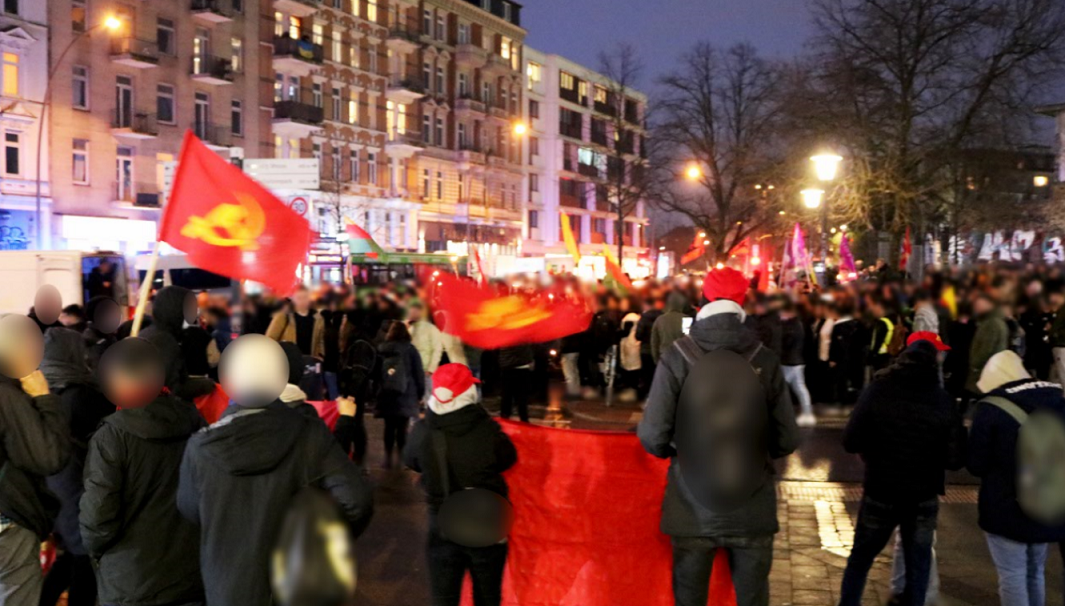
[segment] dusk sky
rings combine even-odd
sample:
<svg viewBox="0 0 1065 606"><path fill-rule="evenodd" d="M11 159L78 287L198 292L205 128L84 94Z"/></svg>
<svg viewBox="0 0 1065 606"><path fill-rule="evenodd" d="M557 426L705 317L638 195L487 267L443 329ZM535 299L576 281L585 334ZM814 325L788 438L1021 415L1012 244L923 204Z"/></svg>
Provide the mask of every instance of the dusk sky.
<svg viewBox="0 0 1065 606"><path fill-rule="evenodd" d="M642 89L650 88L654 80L672 68L678 56L698 41L707 40L719 47L745 41L752 43L768 56L786 58L798 53L812 28L806 0L523 0L523 25L529 32L527 43L538 50L561 55L593 68L598 68L598 52L610 48L620 40L634 43L646 67Z"/></svg>

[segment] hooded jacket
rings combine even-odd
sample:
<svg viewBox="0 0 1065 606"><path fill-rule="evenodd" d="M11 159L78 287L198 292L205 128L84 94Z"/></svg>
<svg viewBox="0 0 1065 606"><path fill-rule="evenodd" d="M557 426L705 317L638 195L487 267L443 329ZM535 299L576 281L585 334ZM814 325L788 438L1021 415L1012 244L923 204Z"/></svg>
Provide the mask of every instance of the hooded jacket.
<svg viewBox="0 0 1065 606"><path fill-rule="evenodd" d="M361 469L349 460L320 420L311 419L277 401L263 408L230 407L221 420L191 437L182 464L177 506L187 519L200 526L201 559L207 606L267 606L271 605L270 558L292 497L304 486L315 486L331 494L355 536L363 531L372 515L372 490Z"/></svg>
<svg viewBox="0 0 1065 606"><path fill-rule="evenodd" d="M451 474L450 487L452 492L468 488L483 488L508 497L508 487L502 474L517 462L517 452L510 440L500 427L477 402L477 393L475 385L446 405L441 405L431 398L430 407L424 419L415 424L403 453L404 463L411 469L421 474L421 484L426 492L431 516L435 516L445 498L439 464L432 445L431 432L438 431L443 433L447 446L447 464Z"/></svg>
<svg viewBox="0 0 1065 606"><path fill-rule="evenodd" d="M671 292L667 299L665 312L654 321L651 331L651 348L650 352L656 364L661 360L663 352L669 348L675 340L683 336L683 320L686 316L684 310L687 304L686 298L680 292Z"/></svg>
<svg viewBox="0 0 1065 606"><path fill-rule="evenodd" d="M1022 511L1017 500L1017 445L1020 426L1016 420L1002 409L986 402L979 402L974 413L969 441L968 470L982 480L979 495L979 525L984 531L1023 543L1045 543L1065 541L1065 526L1049 527L1034 521ZM1065 420L1065 399L1060 385L1031 379L1025 379L1007 383L987 394L1006 398L1029 414L1038 409L1051 410Z"/></svg>
<svg viewBox="0 0 1065 606"><path fill-rule="evenodd" d="M99 596L102 604L151 606L199 601L204 598L199 566L199 543L196 527L180 515L175 502L181 461L189 437L204 425L203 421L193 405L171 395L161 395L143 408L121 410L108 417L90 441L88 458L85 467L85 490L80 503L80 528L85 547L98 561Z"/></svg>
<svg viewBox="0 0 1065 606"><path fill-rule="evenodd" d="M1009 348L1009 329L1000 311L995 310L977 318L975 332L970 346L968 376L965 387L970 393L980 394L977 384L984 366L993 355Z"/></svg>
<svg viewBox="0 0 1065 606"><path fill-rule="evenodd" d="M764 483L745 506L729 512L711 511L696 501L685 486L679 470L674 447L675 424L681 392L689 371L688 365L675 343L664 351L657 367L644 414L637 431L640 440L647 452L657 457L671 459L662 511L661 531L673 537L766 537L779 531L776 506L776 490L771 478L773 472L769 460L786 456L798 447L799 435L789 394L777 356L765 347L760 348L758 337L741 323L742 309L732 303L741 313L714 313L695 322L688 335L703 352L729 350L750 359L765 392L768 415L766 443L767 447ZM705 414L713 414L709 406Z"/></svg>
<svg viewBox="0 0 1065 606"><path fill-rule="evenodd" d="M59 472L65 466L70 455L69 420L58 396L53 394L32 398L24 392L17 380L0 375L0 471L3 475L0 484L0 514L12 520L20 526L35 533L43 540L52 529L59 504L45 486L44 477Z"/></svg>
<svg viewBox="0 0 1065 606"><path fill-rule="evenodd" d="M904 350L891 366L877 373L874 379L861 395L844 432L843 444L847 452L859 454L866 464L864 486L866 495L884 503L912 503L928 500L944 493L945 469L958 470L964 465L966 436L962 419L950 396L939 384L936 350L931 344L920 340Z"/></svg>
<svg viewBox="0 0 1065 606"><path fill-rule="evenodd" d="M158 348L166 370L165 385L173 392L179 394L188 374L184 362L184 355L180 346L184 324L184 301L190 291L180 286L166 286L158 292L152 302L152 324L140 331L139 336L149 341Z"/></svg>
<svg viewBox="0 0 1065 606"><path fill-rule="evenodd" d="M115 333L106 333L100 330L95 320L97 310L104 301L114 301L109 297L97 296L90 299L86 304L86 317L88 321L87 326L82 333L88 349L89 362L90 368L95 368L105 350L116 341Z"/></svg>
<svg viewBox="0 0 1065 606"><path fill-rule="evenodd" d="M86 555L79 530L79 502L83 492L83 477L89 442L104 418L115 412L115 408L95 385L95 379L87 369L85 344L80 334L69 329L53 328L45 332L45 347L41 370L48 382L50 391L59 396L64 412L70 420L70 458L62 470L46 479L46 485L59 500L60 507L54 530L60 545L67 551L75 555Z"/></svg>

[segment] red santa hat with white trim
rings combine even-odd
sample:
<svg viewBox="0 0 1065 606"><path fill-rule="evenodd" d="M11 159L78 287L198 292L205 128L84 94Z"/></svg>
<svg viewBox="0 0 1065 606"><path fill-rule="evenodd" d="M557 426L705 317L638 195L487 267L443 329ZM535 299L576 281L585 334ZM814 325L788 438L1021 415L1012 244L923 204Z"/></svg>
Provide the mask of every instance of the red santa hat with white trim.
<svg viewBox="0 0 1065 606"><path fill-rule="evenodd" d="M473 376L471 371L465 364L451 363L440 366L432 376L432 391L428 401L429 408L438 415L442 415L454 412L479 401L477 385L481 382Z"/></svg>

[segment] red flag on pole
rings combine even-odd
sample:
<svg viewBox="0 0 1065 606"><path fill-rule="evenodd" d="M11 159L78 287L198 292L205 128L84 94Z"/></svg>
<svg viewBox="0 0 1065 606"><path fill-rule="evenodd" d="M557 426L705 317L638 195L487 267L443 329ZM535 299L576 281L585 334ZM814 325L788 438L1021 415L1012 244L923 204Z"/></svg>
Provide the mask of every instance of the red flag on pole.
<svg viewBox="0 0 1065 606"><path fill-rule="evenodd" d="M170 195L160 227L159 239L186 253L192 265L235 279L261 282L280 294L290 294L297 282L296 269L305 259L311 242L312 234L309 223L256 181L206 147L190 130L186 132Z"/></svg>
<svg viewBox="0 0 1065 606"><path fill-rule="evenodd" d="M905 272L907 270L912 251L912 246L910 234L910 227L907 225L899 261L899 269Z"/></svg>

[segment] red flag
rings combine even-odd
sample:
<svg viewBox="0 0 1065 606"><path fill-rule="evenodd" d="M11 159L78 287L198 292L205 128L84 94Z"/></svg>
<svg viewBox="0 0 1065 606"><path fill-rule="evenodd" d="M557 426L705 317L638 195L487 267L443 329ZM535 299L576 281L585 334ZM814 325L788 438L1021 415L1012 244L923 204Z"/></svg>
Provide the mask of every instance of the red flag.
<svg viewBox="0 0 1065 606"><path fill-rule="evenodd" d="M910 227L907 226L900 256L899 263L899 269L903 271L907 270L909 261L912 253L912 246L910 234Z"/></svg>
<svg viewBox="0 0 1065 606"><path fill-rule="evenodd" d="M692 243L681 259L680 265L685 265L701 258L705 255L706 249L704 242L705 242L705 237L700 237L698 231L695 235Z"/></svg>
<svg viewBox="0 0 1065 606"><path fill-rule="evenodd" d="M186 253L192 265L235 279L261 282L280 294L289 294L297 284L296 268L305 260L312 236L309 223L257 182L208 148L188 130L185 136L179 161L168 203L161 223L159 239Z"/></svg>
<svg viewBox="0 0 1065 606"><path fill-rule="evenodd" d="M448 274L442 273L437 276L435 293L439 307L449 317L445 331L456 336L465 343L484 349L495 349L523 343L536 343L554 340L585 330L590 323L592 314L583 301L541 292L535 297L499 293L489 285L485 286Z"/></svg>

